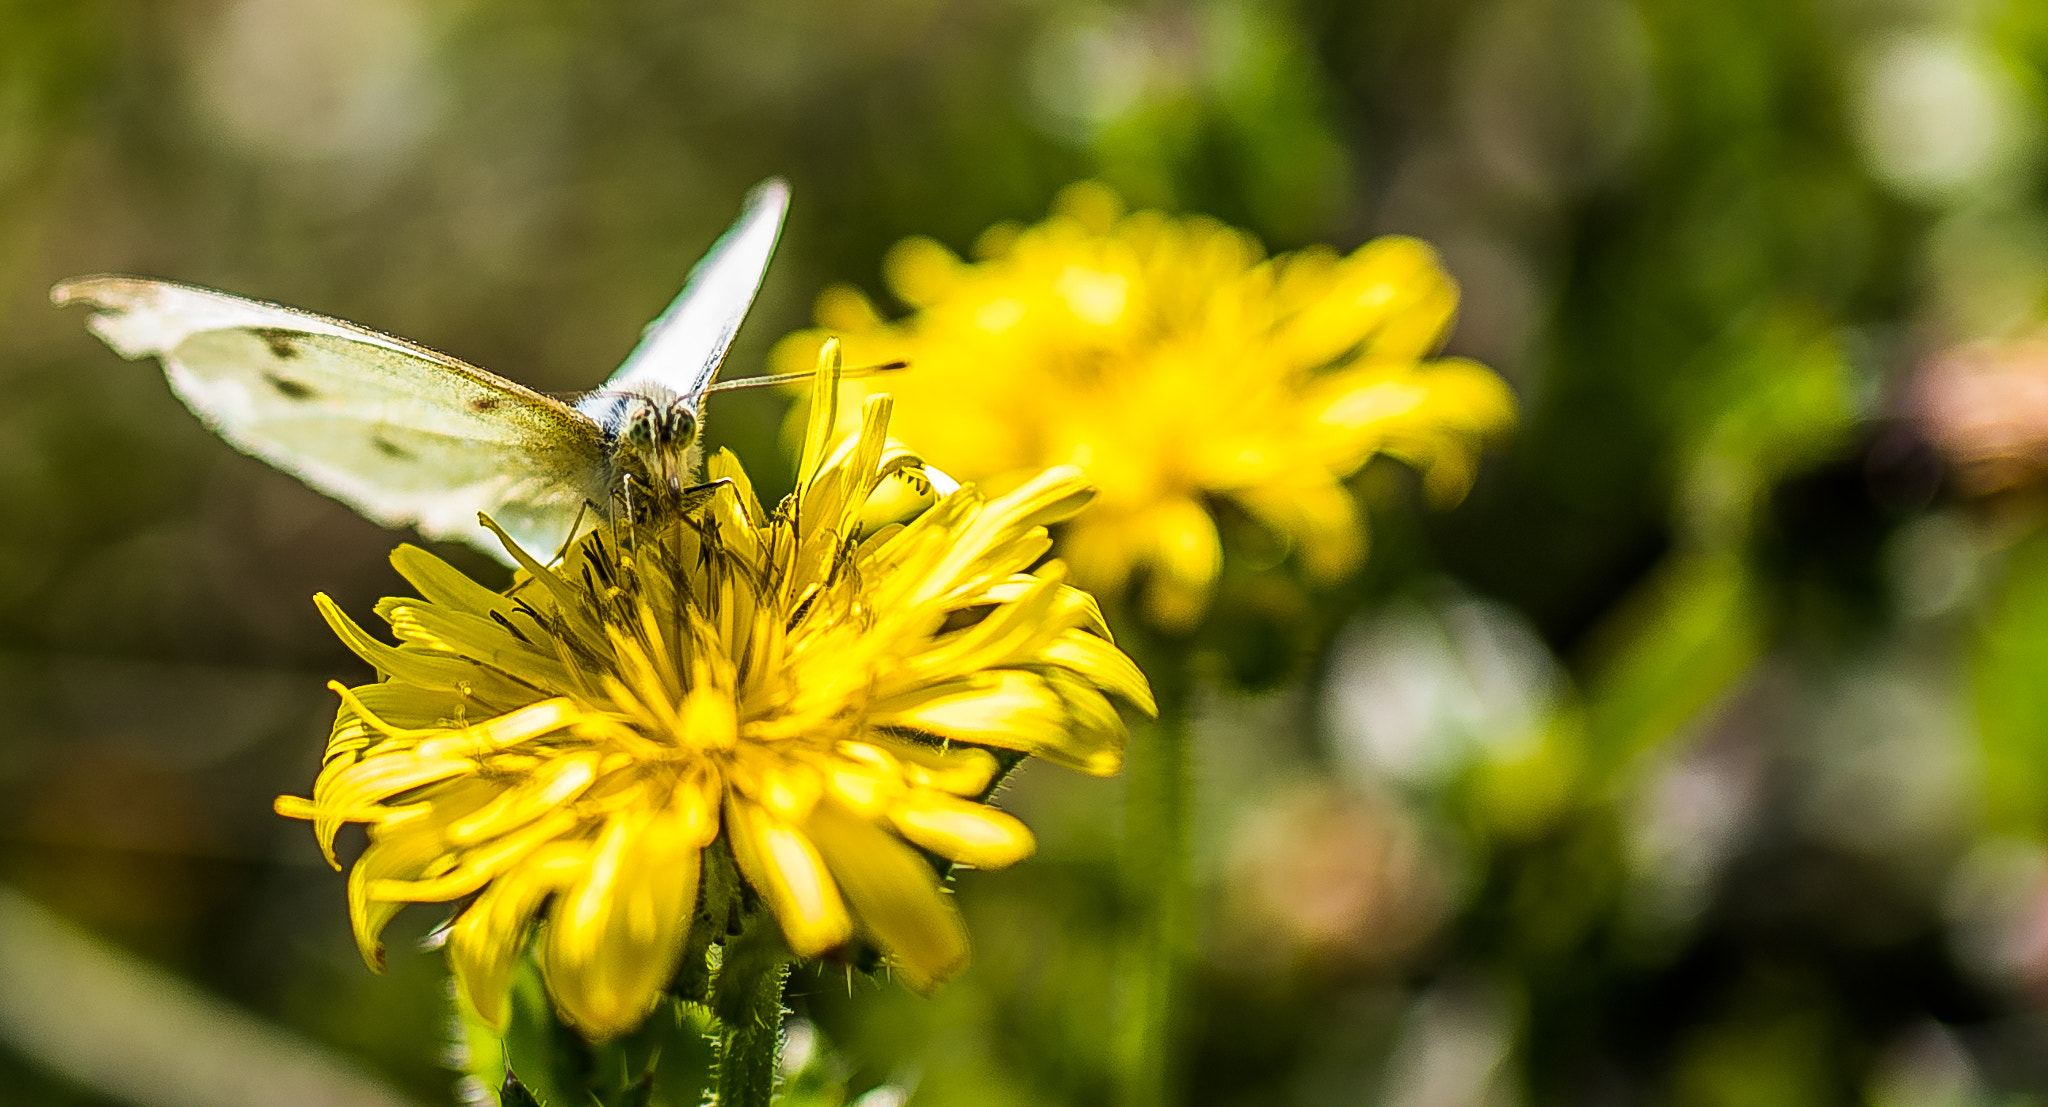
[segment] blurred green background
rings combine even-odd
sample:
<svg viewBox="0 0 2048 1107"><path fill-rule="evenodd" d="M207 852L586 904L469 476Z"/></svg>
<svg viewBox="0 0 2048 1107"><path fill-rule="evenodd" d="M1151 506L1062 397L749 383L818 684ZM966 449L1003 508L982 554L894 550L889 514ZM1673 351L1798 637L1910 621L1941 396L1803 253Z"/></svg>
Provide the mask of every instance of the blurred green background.
<svg viewBox="0 0 2048 1107"><path fill-rule="evenodd" d="M1125 5L1052 0L533 3L529 0L0 0L0 1101L9 1105L454 1103L439 956L396 946L388 975L365 972L347 934L341 880L269 799L309 788L333 707L323 681L363 676L308 602L321 589L358 614L400 585L382 559L396 538L219 443L171 397L154 365L121 363L45 299L54 280L101 270L159 275L308 307L402 334L545 390L588 388L609 373L758 178L787 175L797 198L780 254L727 375L749 374L834 279L874 289L886 247L917 232L964 250L988 223L1040 217L1060 185L1096 175L1137 203L1213 213L1280 249L1405 231L1434 241L1465 292L1452 350L1495 365L1522 395L1526 422L1457 511L1432 515L1394 466L1367 470L1376 548L1362 578L1304 602L1225 582L1279 623L1223 622L1198 700L1197 953L1181 1018L1188 1104L1583 1105L1964 1107L2048 1102L2048 540L2036 504L2048 355L2013 358L1996 442L1967 420L1930 425L1942 350L2030 333L2048 293L2048 5L2020 0L1243 0ZM1106 1103L1121 785L1031 765L1005 798L1040 833L1041 855L1014 871L959 880L979 960L933 1000L826 970L798 977L789 1066L808 1101L888 1106ZM786 488L778 394L721 396L709 432ZM1994 489L1956 474L1986 450L2014 464Z"/></svg>

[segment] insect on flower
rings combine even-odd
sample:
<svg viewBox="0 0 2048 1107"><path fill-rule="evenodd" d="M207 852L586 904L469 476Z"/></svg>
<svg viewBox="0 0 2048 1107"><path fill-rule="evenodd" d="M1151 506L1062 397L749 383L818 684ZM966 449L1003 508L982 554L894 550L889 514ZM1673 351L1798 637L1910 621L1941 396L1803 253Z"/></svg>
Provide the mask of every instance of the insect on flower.
<svg viewBox="0 0 2048 1107"><path fill-rule="evenodd" d="M504 594L481 587L422 550L402 546L392 561L420 594L377 606L398 644L385 644L321 598L330 625L383 679L347 690L312 798L281 797L278 812L310 820L330 861L343 824L366 824L370 842L349 874L350 909L365 959L380 964L379 931L406 902L459 903L447 947L464 996L485 1023L503 1025L509 977L531 941L558 1009L587 1036L610 1037L638 1026L694 947L729 934L734 911L766 911L795 955L813 958L858 942L878 948L902 981L927 989L966 965L968 936L923 851L951 862L1000 869L1030 854L1034 839L1018 820L985 804L1007 751L1105 775L1119 768L1127 731L1113 701L1155 710L1145 677L1112 642L1092 599L1066 583L1045 528L1076 513L1093 493L1075 468L1054 468L1000 498L960 486L901 519L876 516L877 492L918 459L888 442L889 398L868 398L855 436L833 435L838 349L827 346L795 493L765 511L736 459L722 450L708 465L719 482L701 510L649 525L589 531L551 568L508 542L524 573Z"/></svg>
<svg viewBox="0 0 2048 1107"><path fill-rule="evenodd" d="M380 931L405 903L454 903L447 950L463 997L483 1023L506 1025L511 975L531 949L562 1018L594 1041L630 1032L644 1020L692 956L763 919L798 958L871 946L912 986L929 988L967 963L967 935L931 860L998 869L1032 852L1030 831L983 802L1006 766L1029 754L1102 775L1119 768L1127 730L1114 702L1155 710L1145 677L1112 643L1092 598L1066 584L1045 528L1076 513L1094 493L1074 468L1055 468L998 498L950 483L887 435L891 401L870 396L852 435L835 434L839 352L828 344L813 374L812 422L795 491L770 512L731 453L711 458L708 484L695 485L703 400L763 277L788 202L785 185L767 182L605 388L568 405L411 343L328 318L162 281L107 276L63 283L53 296L99 306L92 329L126 357L159 356L176 393L226 439L379 520L482 545L519 567L511 587L494 592L417 547L401 547L392 562L419 593L378 605L396 643L381 641L320 596L321 614L379 678L346 689L312 797L280 797L279 813L309 820L330 863L343 825L365 825L369 842L349 871L349 910L365 960L381 965Z"/></svg>

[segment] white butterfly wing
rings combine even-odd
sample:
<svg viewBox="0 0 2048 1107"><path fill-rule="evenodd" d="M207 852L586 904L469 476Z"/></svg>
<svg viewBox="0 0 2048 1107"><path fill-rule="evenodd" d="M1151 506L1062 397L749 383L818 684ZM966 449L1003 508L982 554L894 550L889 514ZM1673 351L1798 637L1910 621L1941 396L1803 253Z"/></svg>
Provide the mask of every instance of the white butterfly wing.
<svg viewBox="0 0 2048 1107"><path fill-rule="evenodd" d="M660 317L647 327L641 341L605 386L607 392L631 391L635 385L656 384L683 397L693 412L701 411L701 394L714 377L757 293L774 250L789 205L789 187L780 178L772 178L757 186L748 196L740 216L693 269L682 291Z"/></svg>
<svg viewBox="0 0 2048 1107"><path fill-rule="evenodd" d="M224 439L387 526L413 525L427 537L464 540L504 560L503 546L475 518L485 511L534 555L547 560L568 537L586 502L608 503L606 450L598 427L566 405L443 354L343 321L192 286L135 277L90 277L64 282L52 290L55 303L84 302L100 309L89 321L91 330L125 358L159 357L174 392Z"/></svg>

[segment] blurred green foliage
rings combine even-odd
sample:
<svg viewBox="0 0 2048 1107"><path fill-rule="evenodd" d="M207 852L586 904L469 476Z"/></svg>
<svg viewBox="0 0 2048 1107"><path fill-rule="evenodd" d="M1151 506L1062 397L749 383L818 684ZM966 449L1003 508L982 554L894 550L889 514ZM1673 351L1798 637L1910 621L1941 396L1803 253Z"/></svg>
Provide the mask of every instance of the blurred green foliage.
<svg viewBox="0 0 2048 1107"><path fill-rule="evenodd" d="M1142 204L1211 212L1282 248L1406 231L1437 242L1466 295L1453 350L1496 365L1523 394L1525 426L1457 512L1430 515L1395 467L1360 475L1376 510L1372 565L1348 586L1309 597L1230 577L1196 701L1198 958L1180 1017L1184 1101L1203 1104L1992 1105L2048 1100L2048 547L2029 496L1989 508L1953 494L1899 399L1931 351L2037 326L2048 286L2048 6L2019 0L1208 0L1188 4L1005 0L567 5L436 0L0 1L0 879L217 995L328 1046L424 1103L451 1101L450 1024L434 954L396 954L384 978L356 964L336 877L268 800L311 782L330 711L321 683L357 672L306 600L322 589L353 611L402 586L383 566L392 537L211 439L144 365L119 364L44 298L55 279L93 271L141 271L310 307L408 336L547 390L587 388L618 361L755 179L784 173L797 197L783 249L729 372L749 373L833 279L878 287L880 258L902 236L928 233L962 251L992 222L1038 217L1061 184L1094 174ZM977 966L931 999L830 966L794 979L791 1101L936 1106L1107 1102L1117 980L1119 785L1025 767L1005 795L1042 837L1034 862L955 883L977 941ZM36 1106L107 1103L0 1019L0 1101ZM716 403L710 434L773 473L781 398L739 393Z"/></svg>

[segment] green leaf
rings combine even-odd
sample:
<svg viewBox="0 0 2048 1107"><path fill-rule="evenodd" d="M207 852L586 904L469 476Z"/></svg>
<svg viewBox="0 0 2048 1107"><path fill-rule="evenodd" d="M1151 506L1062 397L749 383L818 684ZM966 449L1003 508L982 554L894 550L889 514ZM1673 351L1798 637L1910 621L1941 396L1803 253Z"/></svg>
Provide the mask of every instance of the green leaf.
<svg viewBox="0 0 2048 1107"><path fill-rule="evenodd" d="M1734 556L1681 557L1666 563L1601 629L1587 690L1587 723L1595 771L1619 770L1644 750L1662 742L1727 691L1761 653L1767 636L1763 610L1746 567Z"/></svg>
<svg viewBox="0 0 2048 1107"><path fill-rule="evenodd" d="M1987 830L2035 836L2048 830L2048 535L2036 533L2012 550L2001 587L1993 597L1970 650L1971 679L1984 765L1984 801Z"/></svg>
<svg viewBox="0 0 2048 1107"><path fill-rule="evenodd" d="M500 1092L500 1107L546 1107L543 1103L508 1071Z"/></svg>
<svg viewBox="0 0 2048 1107"><path fill-rule="evenodd" d="M699 1107L710 1087L715 1055L711 1035L715 1023L704 1006L665 998L634 1034L591 1047L590 1093L601 1107Z"/></svg>
<svg viewBox="0 0 2048 1107"><path fill-rule="evenodd" d="M529 959L523 962L513 981L510 1015L504 1039L509 1074L529 1093L538 1107L584 1107L591 1102L585 1079L593 1067L588 1044L556 1018L537 966Z"/></svg>
<svg viewBox="0 0 2048 1107"><path fill-rule="evenodd" d="M659 1026L661 1037L659 1061L653 1073L653 1103L661 1107L699 1107L710 1090L716 1062L716 1025L708 1009L701 1004L673 1003L649 1022Z"/></svg>

